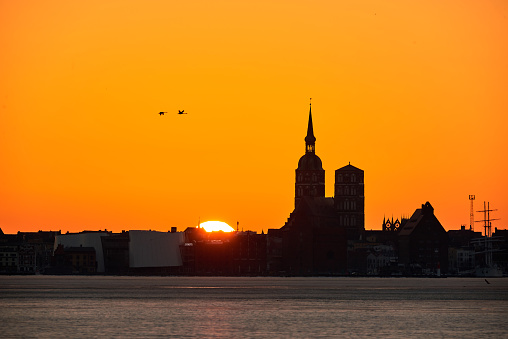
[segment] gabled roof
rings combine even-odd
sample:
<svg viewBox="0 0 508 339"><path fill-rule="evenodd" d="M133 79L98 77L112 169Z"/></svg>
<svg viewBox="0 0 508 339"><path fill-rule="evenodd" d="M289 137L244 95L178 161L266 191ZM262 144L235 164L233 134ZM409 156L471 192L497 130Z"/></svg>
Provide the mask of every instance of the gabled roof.
<svg viewBox="0 0 508 339"><path fill-rule="evenodd" d="M364 171L354 166L349 163L349 164L343 167L336 170L336 171L345 170L349 170L362 171L362 172Z"/></svg>
<svg viewBox="0 0 508 339"><path fill-rule="evenodd" d="M423 217L422 209L416 209L412 216L411 217L404 225L399 231L398 235L410 235L414 230L418 224L419 224Z"/></svg>
<svg viewBox="0 0 508 339"><path fill-rule="evenodd" d="M434 213L434 209L430 203L426 202L420 209L416 209L410 219L403 225L399 231L398 236L406 236L411 235L420 224L423 219L428 220L431 218L430 224L428 224L426 220L424 223L425 227L435 226L440 228L442 232L446 232L435 216Z"/></svg>

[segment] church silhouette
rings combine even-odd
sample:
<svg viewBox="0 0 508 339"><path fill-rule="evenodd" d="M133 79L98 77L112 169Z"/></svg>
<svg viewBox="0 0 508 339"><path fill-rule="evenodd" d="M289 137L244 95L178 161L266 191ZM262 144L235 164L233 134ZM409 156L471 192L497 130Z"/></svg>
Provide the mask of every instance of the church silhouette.
<svg viewBox="0 0 508 339"><path fill-rule="evenodd" d="M272 232L272 236L280 238L280 269L290 275L332 275L345 274L348 266L348 247L363 237L365 231L364 194L364 171L349 164L335 171L335 184L334 197L325 197L325 171L322 166L322 160L317 156L315 146L316 138L313 130L312 111L310 106L307 133L305 140L305 154L299 159L295 182L295 207L284 226L277 232Z"/></svg>

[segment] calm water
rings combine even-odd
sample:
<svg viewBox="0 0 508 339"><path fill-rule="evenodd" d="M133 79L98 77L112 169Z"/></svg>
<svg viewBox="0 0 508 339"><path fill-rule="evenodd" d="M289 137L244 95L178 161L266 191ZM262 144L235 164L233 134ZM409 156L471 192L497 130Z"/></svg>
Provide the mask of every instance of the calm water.
<svg viewBox="0 0 508 339"><path fill-rule="evenodd" d="M200 337L259 338L282 337L288 338L331 337L377 337L404 338L409 337L508 338L508 278L489 279L490 285L482 278L294 278L151 277L110 277L0 276L0 338L53 337L137 337Z"/></svg>

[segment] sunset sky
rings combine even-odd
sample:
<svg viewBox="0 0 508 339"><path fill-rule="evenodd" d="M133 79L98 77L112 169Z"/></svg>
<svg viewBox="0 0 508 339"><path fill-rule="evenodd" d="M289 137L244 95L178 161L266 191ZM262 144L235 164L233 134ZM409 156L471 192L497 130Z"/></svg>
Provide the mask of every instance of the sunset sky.
<svg viewBox="0 0 508 339"><path fill-rule="evenodd" d="M326 196L333 196L334 171L350 163L365 171L365 229L380 229L384 217L408 216L428 200L447 231L469 223L470 194L476 195L475 211L483 209L483 201L491 201L493 227L508 228L508 1L398 1L274 1L153 1L18 1L0 0L0 227L5 233L45 230L77 231L148 229L166 231L175 225L179 231L207 220L221 220L236 228L258 231L282 227L294 206L295 169L305 150L305 138L311 96L316 150L326 172ZM175 114L184 109L187 115Z"/></svg>

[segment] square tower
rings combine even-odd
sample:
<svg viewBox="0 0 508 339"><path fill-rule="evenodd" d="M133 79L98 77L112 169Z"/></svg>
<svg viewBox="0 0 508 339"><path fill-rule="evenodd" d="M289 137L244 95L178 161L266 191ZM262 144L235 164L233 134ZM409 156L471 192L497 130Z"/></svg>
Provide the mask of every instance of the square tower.
<svg viewBox="0 0 508 339"><path fill-rule="evenodd" d="M364 171L349 164L335 171L335 193L334 200L335 208L338 214L340 225L346 229L348 240L358 240L365 230L365 216L364 177Z"/></svg>

